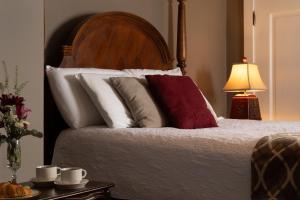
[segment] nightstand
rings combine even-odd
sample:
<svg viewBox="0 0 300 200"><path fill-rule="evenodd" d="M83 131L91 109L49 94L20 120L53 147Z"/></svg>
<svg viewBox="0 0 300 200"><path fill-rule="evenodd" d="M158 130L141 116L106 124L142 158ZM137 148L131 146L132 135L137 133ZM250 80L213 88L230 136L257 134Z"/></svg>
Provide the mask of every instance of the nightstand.
<svg viewBox="0 0 300 200"><path fill-rule="evenodd" d="M232 98L232 102L231 109L230 118L235 119L244 119L259 120L263 119L261 117L259 103L258 98L254 95L237 95L233 97Z"/></svg>
<svg viewBox="0 0 300 200"><path fill-rule="evenodd" d="M63 200L61 199L68 200L92 200L96 199L103 200L108 200L112 199L110 192L110 188L114 187L114 183L110 183L91 181L83 188L79 189L67 190L63 190L55 188L34 188L32 183L25 183L22 185L27 185L31 187L40 191L42 194L35 199L39 200Z"/></svg>

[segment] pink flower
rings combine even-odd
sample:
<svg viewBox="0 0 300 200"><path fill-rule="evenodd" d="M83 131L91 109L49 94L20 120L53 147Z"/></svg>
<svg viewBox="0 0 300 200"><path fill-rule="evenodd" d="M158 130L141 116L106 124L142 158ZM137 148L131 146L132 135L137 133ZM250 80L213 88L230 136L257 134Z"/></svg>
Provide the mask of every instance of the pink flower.
<svg viewBox="0 0 300 200"><path fill-rule="evenodd" d="M26 108L24 104L17 104L16 107L16 114L21 121L21 119L25 120L28 116L31 111L30 109Z"/></svg>

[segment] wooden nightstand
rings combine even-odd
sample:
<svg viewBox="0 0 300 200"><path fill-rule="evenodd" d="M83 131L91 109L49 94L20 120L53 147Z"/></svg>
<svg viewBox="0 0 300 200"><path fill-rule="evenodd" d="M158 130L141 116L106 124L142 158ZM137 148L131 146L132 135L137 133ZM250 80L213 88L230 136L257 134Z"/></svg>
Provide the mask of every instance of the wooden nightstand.
<svg viewBox="0 0 300 200"><path fill-rule="evenodd" d="M40 191L41 195L35 199L39 200L63 200L61 199L68 200L92 200L97 199L102 200L108 200L112 199L110 192L110 188L114 187L114 183L106 183L102 182L90 181L85 187L81 189L71 190L64 190L53 188L34 188L32 184L33 183L25 183L22 185L27 185L31 187Z"/></svg>
<svg viewBox="0 0 300 200"><path fill-rule="evenodd" d="M259 103L258 98L254 95L243 95L239 96L237 95L233 97L232 98L232 102L231 109L230 118L235 119L244 119L259 120L263 119L261 117Z"/></svg>

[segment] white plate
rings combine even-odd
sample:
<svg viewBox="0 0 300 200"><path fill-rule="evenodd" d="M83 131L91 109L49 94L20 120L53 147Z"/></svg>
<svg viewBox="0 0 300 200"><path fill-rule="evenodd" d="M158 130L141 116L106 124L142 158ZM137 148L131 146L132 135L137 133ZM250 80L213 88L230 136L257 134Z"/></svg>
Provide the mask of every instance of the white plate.
<svg viewBox="0 0 300 200"><path fill-rule="evenodd" d="M19 197L7 198L1 198L0 196L0 200L23 200L23 199L25 200L32 199L40 195L41 193L40 191L32 189L32 195L27 196L23 197Z"/></svg>
<svg viewBox="0 0 300 200"><path fill-rule="evenodd" d="M57 188L62 189L78 189L86 187L84 186L90 181L87 179L82 179L82 181L78 184L68 184L61 182L60 178L59 178L55 180L54 183Z"/></svg>

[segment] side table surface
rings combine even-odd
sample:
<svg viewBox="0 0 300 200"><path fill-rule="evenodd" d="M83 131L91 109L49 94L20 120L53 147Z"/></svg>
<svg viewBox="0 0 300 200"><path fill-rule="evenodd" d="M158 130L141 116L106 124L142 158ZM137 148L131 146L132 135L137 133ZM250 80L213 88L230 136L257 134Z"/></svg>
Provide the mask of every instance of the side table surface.
<svg viewBox="0 0 300 200"><path fill-rule="evenodd" d="M34 185L30 182L23 183L23 185L26 185L32 187L32 188L41 192L41 195L34 199L41 200L52 200L63 199L80 195L89 194L104 191L102 192L109 193L110 188L114 187L114 183L91 181L83 188L78 189L66 190L58 189L54 187L48 188L35 188Z"/></svg>

